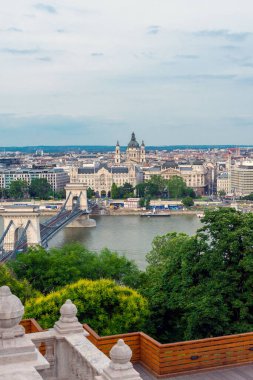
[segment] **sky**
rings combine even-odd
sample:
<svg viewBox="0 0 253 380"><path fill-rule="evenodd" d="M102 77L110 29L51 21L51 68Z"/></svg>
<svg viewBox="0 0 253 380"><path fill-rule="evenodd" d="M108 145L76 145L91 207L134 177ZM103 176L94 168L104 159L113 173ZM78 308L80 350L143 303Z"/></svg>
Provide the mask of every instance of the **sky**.
<svg viewBox="0 0 253 380"><path fill-rule="evenodd" d="M202 144L253 144L253 0L53 0L47 1L9 0L0 5L0 146L49 145L114 145L118 139L121 145L127 144L133 130L140 142L143 138L147 145Z"/></svg>

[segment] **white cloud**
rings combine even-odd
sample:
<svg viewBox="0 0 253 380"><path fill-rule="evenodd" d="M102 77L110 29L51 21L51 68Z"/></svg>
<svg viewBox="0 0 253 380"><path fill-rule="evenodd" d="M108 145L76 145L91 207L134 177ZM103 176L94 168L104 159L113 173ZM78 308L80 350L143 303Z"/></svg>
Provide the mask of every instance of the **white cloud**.
<svg viewBox="0 0 253 380"><path fill-rule="evenodd" d="M1 7L2 23L0 33L1 82L0 93L0 113L14 113L17 127L19 115L64 115L70 117L96 118L100 120L119 120L118 139L123 132L119 129L122 122L125 129L140 131L148 143L208 143L210 138L218 143L237 143L242 134L234 128L233 133L226 135L228 141L219 141L219 135L212 134L212 128L225 120L231 120L231 113L241 121L241 115L250 113L253 90L252 82L253 72L253 28L252 19L253 5L252 0L179 0L175 1L165 0L94 0L90 3L86 0L53 0L49 2L29 0L10 0ZM100 142L112 143L115 139L115 128L105 123L101 130L107 128L106 139ZM90 136L91 144L99 136L97 127ZM183 125L185 130L184 138L175 131ZM42 133L41 138L46 143L47 136ZM20 127L25 128L20 116ZM76 133L82 137L80 128ZM198 133L192 134L196 130L205 132ZM0 132L3 127L0 120ZM13 138L10 134L10 144Z"/></svg>

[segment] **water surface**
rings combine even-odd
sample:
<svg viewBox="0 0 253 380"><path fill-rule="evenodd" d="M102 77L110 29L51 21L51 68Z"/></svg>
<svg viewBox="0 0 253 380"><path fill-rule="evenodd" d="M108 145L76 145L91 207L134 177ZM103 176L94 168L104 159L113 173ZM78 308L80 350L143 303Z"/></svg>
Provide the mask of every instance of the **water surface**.
<svg viewBox="0 0 253 380"><path fill-rule="evenodd" d="M65 228L56 235L49 243L49 247L55 246L60 247L68 242L78 241L91 250L98 251L105 247L124 255L130 259L133 259L141 269L145 269L146 263L145 256L151 249L153 238L158 235L162 235L172 231L189 233L187 234L193 235L200 226L200 220L194 215L175 216L160 218L145 218L138 216L99 216L95 217L97 224L96 228ZM2 220L0 220L0 233L2 233L3 227Z"/></svg>

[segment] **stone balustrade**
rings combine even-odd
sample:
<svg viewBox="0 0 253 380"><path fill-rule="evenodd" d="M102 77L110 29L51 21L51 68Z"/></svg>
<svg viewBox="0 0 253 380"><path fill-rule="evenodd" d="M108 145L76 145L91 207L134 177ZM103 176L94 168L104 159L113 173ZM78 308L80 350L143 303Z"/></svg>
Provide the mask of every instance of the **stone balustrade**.
<svg viewBox="0 0 253 380"><path fill-rule="evenodd" d="M68 299L60 310L60 319L56 322L54 327L48 331L33 333L25 335L24 330L19 324L24 312L24 308L20 300L10 292L8 287L4 286L0 288L0 380L37 380L41 379L48 380L105 380L116 379L141 380L139 374L134 370L130 360L132 353L131 349L121 340L113 347L110 353L111 360L98 349L87 339L88 333L79 322L76 316L77 312L76 306ZM44 357L38 350L44 351Z"/></svg>

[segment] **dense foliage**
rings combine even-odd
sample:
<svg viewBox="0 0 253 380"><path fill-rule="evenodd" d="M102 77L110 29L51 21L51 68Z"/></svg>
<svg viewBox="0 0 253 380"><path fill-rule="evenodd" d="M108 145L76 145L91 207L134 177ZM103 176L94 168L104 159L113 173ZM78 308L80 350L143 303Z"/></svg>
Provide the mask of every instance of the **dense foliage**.
<svg viewBox="0 0 253 380"><path fill-rule="evenodd" d="M87 193L87 198L90 199L95 195L95 193L93 189L89 187L88 186Z"/></svg>
<svg viewBox="0 0 253 380"><path fill-rule="evenodd" d="M94 279L107 278L116 280L119 283L136 288L138 287L141 279L141 273L134 262L107 249L103 249L100 253L95 253L88 250L82 245L78 243L72 243L66 245L61 248L52 248L48 251L40 246L34 248L30 248L28 252L18 255L15 261L10 261L8 265L12 268L16 275L20 279L27 279L34 288L46 294L68 284L75 282L81 278Z"/></svg>
<svg viewBox="0 0 253 380"><path fill-rule="evenodd" d="M129 183L124 183L124 185L122 186L118 186L114 183L113 182L111 189L111 198L114 199L126 199L134 196L134 190L133 186Z"/></svg>
<svg viewBox="0 0 253 380"><path fill-rule="evenodd" d="M13 294L20 298L22 302L24 302L28 299L32 297L38 296L38 292L34 291L31 286L26 279L20 281L16 279L12 271L4 265L0 265L0 286L9 286Z"/></svg>
<svg viewBox="0 0 253 380"><path fill-rule="evenodd" d="M42 199L49 199L49 198L52 194L52 190L51 186L48 182L46 178L35 178L31 180L31 183L29 187L29 191L30 197Z"/></svg>
<svg viewBox="0 0 253 380"><path fill-rule="evenodd" d="M248 200L253 201L253 193L251 193L247 195L242 197L243 200Z"/></svg>
<svg viewBox="0 0 253 380"><path fill-rule="evenodd" d="M27 182L23 180L15 180L10 183L10 187L9 188L6 192L6 195L12 198L17 199L22 199L28 196L29 191Z"/></svg>
<svg viewBox="0 0 253 380"><path fill-rule="evenodd" d="M243 214L229 208L212 211L207 211L203 219L204 227L197 232L196 236L191 237L185 234L170 233L154 239L152 251L147 256L148 264L146 282L143 286L142 293L148 298L151 309L151 316L149 330L162 341L171 341L200 338L242 332L251 331L253 323L253 300L252 296L253 288L253 214Z"/></svg>
<svg viewBox="0 0 253 380"><path fill-rule="evenodd" d="M99 280L95 281L85 280L79 280L78 282L67 286L58 291L45 296L30 300L26 303L25 312L25 318L34 318L40 323L43 328L53 327L54 323L59 319L59 310L61 306L67 299L71 299L78 309L78 318L81 323L87 323L101 335L107 335L141 330L148 316L148 308L147 301L135 291L126 287L116 285L114 281L108 280Z"/></svg>
<svg viewBox="0 0 253 380"><path fill-rule="evenodd" d="M182 204L186 207L190 207L194 205L194 201L192 197L188 196L182 199Z"/></svg>
<svg viewBox="0 0 253 380"><path fill-rule="evenodd" d="M158 197L167 198L175 198L173 199L183 198L189 196L193 198L197 197L193 189L188 187L184 181L180 176L172 176L169 180L164 179L161 175L152 175L149 181L136 185L135 189L137 196L148 200L149 199Z"/></svg>
<svg viewBox="0 0 253 380"><path fill-rule="evenodd" d="M9 188L1 189L0 193L0 197L7 198L12 198L18 200L30 198L48 199L54 195L56 199L60 199L64 198L65 194L64 190L57 192L53 193L51 186L48 181L44 178L35 178L31 180L30 186L26 181L22 180L15 180L11 182Z"/></svg>

